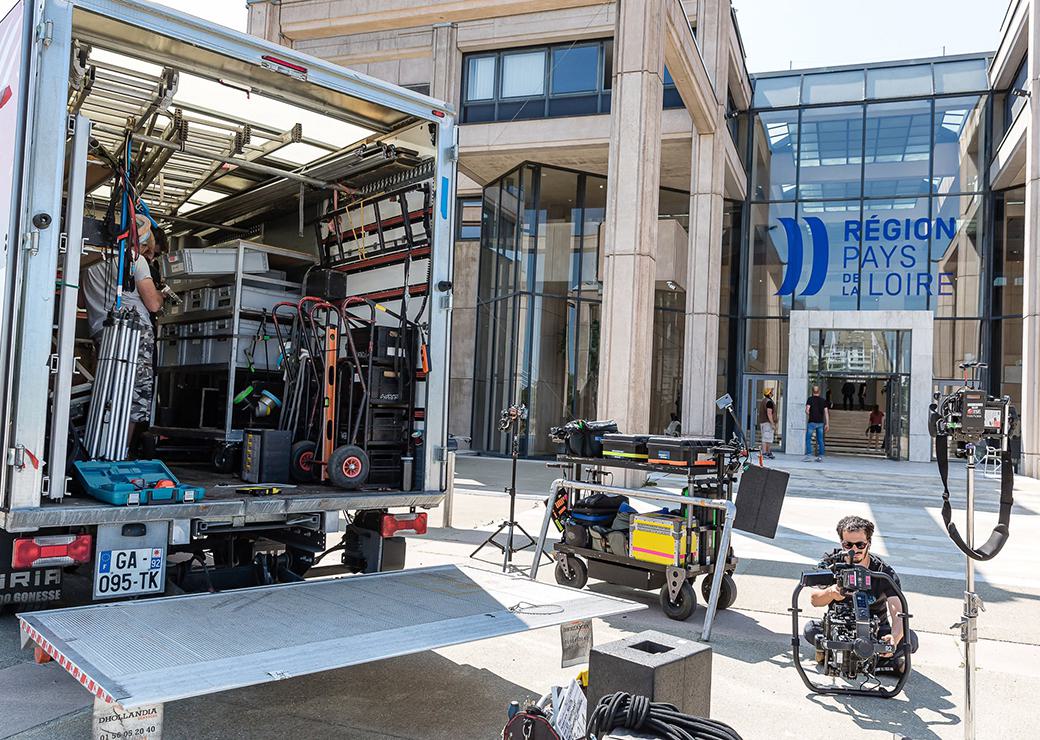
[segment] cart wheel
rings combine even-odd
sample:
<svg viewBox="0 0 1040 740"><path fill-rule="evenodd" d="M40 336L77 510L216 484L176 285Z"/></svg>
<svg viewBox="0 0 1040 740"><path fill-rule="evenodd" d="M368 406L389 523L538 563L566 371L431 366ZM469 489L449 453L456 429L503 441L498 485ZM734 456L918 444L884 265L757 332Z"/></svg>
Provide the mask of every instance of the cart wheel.
<svg viewBox="0 0 1040 740"><path fill-rule="evenodd" d="M234 445L218 445L214 450L211 459L212 465L217 472L224 474L229 474L235 472L239 461L238 447Z"/></svg>
<svg viewBox="0 0 1040 740"><path fill-rule="evenodd" d="M567 566L572 575L568 577L565 571L562 563L558 562L554 571L555 579L558 584L578 589L582 589L587 584L588 578L588 569L585 563L577 557L567 556Z"/></svg>
<svg viewBox="0 0 1040 740"><path fill-rule="evenodd" d="M332 453L328 462L328 470L329 478L336 487L347 490L355 490L366 481L370 470L370 463L367 454L359 447L352 445L345 445L335 449Z"/></svg>
<svg viewBox="0 0 1040 740"><path fill-rule="evenodd" d="M689 581L684 581L680 588L677 600L673 602L669 597L667 583L661 588L659 600L663 611L668 618L680 621L688 619L693 613L697 605L696 594Z"/></svg>
<svg viewBox="0 0 1040 740"><path fill-rule="evenodd" d="M737 595L737 586L730 573L725 573L722 578L717 605L717 609L721 610L729 608L735 602ZM710 599L710 594L713 576L710 572L702 578L700 588L702 596L706 604Z"/></svg>
<svg viewBox="0 0 1040 740"><path fill-rule="evenodd" d="M318 467L314 457L316 446L313 441L304 440L294 443L291 449L290 466L291 478L298 483L311 483L318 480Z"/></svg>

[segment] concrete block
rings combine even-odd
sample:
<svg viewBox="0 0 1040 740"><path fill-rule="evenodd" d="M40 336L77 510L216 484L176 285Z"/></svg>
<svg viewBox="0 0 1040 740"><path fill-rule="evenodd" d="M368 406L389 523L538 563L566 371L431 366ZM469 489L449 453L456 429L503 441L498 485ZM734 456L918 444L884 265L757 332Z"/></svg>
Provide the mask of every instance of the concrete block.
<svg viewBox="0 0 1040 740"><path fill-rule="evenodd" d="M619 691L648 697L653 701L674 704L681 712L702 717L710 716L712 653L710 645L687 640L653 630L648 630L614 642L592 648L590 659L588 695L590 711L603 696Z"/></svg>

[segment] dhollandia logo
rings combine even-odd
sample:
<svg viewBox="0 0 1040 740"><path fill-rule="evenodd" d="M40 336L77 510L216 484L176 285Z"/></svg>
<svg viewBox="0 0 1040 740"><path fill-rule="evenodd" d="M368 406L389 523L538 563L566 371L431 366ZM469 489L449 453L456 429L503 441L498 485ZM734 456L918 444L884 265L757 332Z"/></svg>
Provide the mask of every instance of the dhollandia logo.
<svg viewBox="0 0 1040 740"><path fill-rule="evenodd" d="M956 219L892 218L882 221L877 215L861 220L845 219L840 271L832 271L830 263L832 258L830 240L826 225L820 217L806 216L802 220L807 228L810 248L806 250L805 233L795 218L783 217L778 219L786 234L788 256L784 276L776 295L816 296L832 280L841 275L841 296L898 296L953 295L954 275L948 272L932 273L928 247L932 240L939 244L952 242L956 235ZM801 290L797 291L807 260L810 264L809 276Z"/></svg>

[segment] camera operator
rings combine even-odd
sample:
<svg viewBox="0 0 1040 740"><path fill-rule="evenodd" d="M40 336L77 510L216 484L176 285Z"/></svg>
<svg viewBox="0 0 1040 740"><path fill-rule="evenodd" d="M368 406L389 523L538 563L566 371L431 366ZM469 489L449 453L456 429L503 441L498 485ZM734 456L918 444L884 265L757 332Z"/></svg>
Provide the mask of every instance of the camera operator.
<svg viewBox="0 0 1040 740"><path fill-rule="evenodd" d="M842 550L854 550L852 564L863 566L874 572L881 572L889 576L898 585L899 577L891 567L878 557L870 553L870 547L875 527L871 521L857 516L846 516L839 521L836 528ZM870 612L879 619L878 639L892 646L892 651L882 657L891 657L896 654L901 654L905 648L899 649L904 640L902 620L897 616L901 610L901 604L895 593L888 584L874 580L870 589L874 600L870 607ZM845 600L846 595L838 584L815 589L809 598L814 607L829 607L833 603ZM802 637L815 647L815 637L822 632L822 625L816 620L809 620L804 629ZM905 639L912 654L918 649L918 637L911 629ZM817 650L816 657L818 663L823 661L822 651Z"/></svg>

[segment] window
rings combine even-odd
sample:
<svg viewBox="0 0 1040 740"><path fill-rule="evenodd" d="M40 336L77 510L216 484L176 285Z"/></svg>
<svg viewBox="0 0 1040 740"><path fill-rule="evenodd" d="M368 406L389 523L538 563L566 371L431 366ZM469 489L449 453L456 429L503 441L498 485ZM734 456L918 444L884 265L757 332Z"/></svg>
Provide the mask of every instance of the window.
<svg viewBox="0 0 1040 740"><path fill-rule="evenodd" d="M963 92L982 91L988 90L987 65L987 59L975 59L971 60L938 63L934 65L935 89L936 94Z"/></svg>
<svg viewBox="0 0 1040 740"><path fill-rule="evenodd" d="M501 94L503 98L543 96L545 87L545 50L538 51L506 54L502 54L502 75Z"/></svg>
<svg viewBox="0 0 1040 740"><path fill-rule="evenodd" d="M1027 98L1022 94L1018 94L1026 91L1028 87L1027 69L1026 64L1028 58L1023 58L1009 89L1004 98L1003 113L1003 129L1005 133L1012 125L1021 109L1026 106Z"/></svg>
<svg viewBox="0 0 1040 740"><path fill-rule="evenodd" d="M458 203L458 209L456 223L456 239L461 241L466 240L479 240L481 235L482 202L481 198L459 198Z"/></svg>
<svg viewBox="0 0 1040 740"><path fill-rule="evenodd" d="M552 54L552 94L596 92L599 76L599 58L600 54L598 45L585 45L581 46L554 48Z"/></svg>
<svg viewBox="0 0 1040 740"><path fill-rule="evenodd" d="M802 92L802 102L807 104L818 103L825 103L862 100L864 91L864 72L860 70L845 72L836 72L806 75L803 79Z"/></svg>
<svg viewBox="0 0 1040 740"><path fill-rule="evenodd" d="M484 56L482 57L469 57L467 73L468 78L467 91L467 101L494 99L496 59L494 56Z"/></svg>
<svg viewBox="0 0 1040 740"><path fill-rule="evenodd" d="M886 67L874 69L867 69L867 98L882 98L905 97L917 95L930 95L932 91L932 77L930 64L896 67Z"/></svg>
<svg viewBox="0 0 1040 740"><path fill-rule="evenodd" d="M612 38L593 41L574 41L545 46L476 53L463 56L463 82L462 123L470 123L602 114L610 112L612 80L614 63ZM683 103L668 72L664 70L663 108L680 108Z"/></svg>

